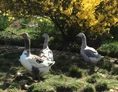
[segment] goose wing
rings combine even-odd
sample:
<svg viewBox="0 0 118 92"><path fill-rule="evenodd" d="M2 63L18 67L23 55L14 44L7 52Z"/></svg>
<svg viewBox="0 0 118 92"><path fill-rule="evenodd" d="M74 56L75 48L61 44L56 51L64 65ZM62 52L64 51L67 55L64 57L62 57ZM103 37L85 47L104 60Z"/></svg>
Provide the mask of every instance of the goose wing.
<svg viewBox="0 0 118 92"><path fill-rule="evenodd" d="M43 60L41 59L42 58L36 55L31 54L28 58L27 56L27 59L30 63L31 65L36 66L38 64L44 63L43 62Z"/></svg>
<svg viewBox="0 0 118 92"><path fill-rule="evenodd" d="M43 60L52 60L53 62L53 52L49 49L45 49L41 50L41 51L39 55Z"/></svg>
<svg viewBox="0 0 118 92"><path fill-rule="evenodd" d="M99 56L98 52L93 48L89 47L87 47L82 51L89 57L98 58Z"/></svg>
<svg viewBox="0 0 118 92"><path fill-rule="evenodd" d="M55 60L53 58L53 52L50 50L48 50L48 54L49 60L53 60L51 61Z"/></svg>
<svg viewBox="0 0 118 92"><path fill-rule="evenodd" d="M37 63L42 63L44 61L41 59L42 58L36 55L32 55L35 57Z"/></svg>

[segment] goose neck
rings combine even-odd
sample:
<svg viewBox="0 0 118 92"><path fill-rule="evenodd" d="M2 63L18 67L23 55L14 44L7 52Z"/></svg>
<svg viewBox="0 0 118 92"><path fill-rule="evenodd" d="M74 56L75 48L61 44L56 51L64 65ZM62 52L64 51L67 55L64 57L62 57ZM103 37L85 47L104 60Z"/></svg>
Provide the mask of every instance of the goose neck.
<svg viewBox="0 0 118 92"><path fill-rule="evenodd" d="M25 45L25 49L28 53L29 56L30 53L30 46L31 44L30 39L25 39L24 41Z"/></svg>
<svg viewBox="0 0 118 92"><path fill-rule="evenodd" d="M48 48L48 44L49 38L48 36L47 38L45 38L43 46L43 49Z"/></svg>
<svg viewBox="0 0 118 92"><path fill-rule="evenodd" d="M82 46L80 47L85 48L87 45L86 37L84 35L82 38Z"/></svg>

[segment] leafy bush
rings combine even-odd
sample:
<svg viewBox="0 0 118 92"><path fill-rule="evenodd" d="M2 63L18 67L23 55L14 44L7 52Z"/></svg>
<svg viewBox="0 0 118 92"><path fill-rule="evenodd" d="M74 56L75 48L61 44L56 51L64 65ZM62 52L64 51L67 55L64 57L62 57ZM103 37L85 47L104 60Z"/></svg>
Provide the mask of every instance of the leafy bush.
<svg viewBox="0 0 118 92"><path fill-rule="evenodd" d="M102 92L109 89L107 85L108 84L104 82L100 82L96 84L95 88L97 92Z"/></svg>
<svg viewBox="0 0 118 92"><path fill-rule="evenodd" d="M97 82L97 80L101 77L96 73L94 74L90 77L89 77L85 80L89 83L93 83L92 84Z"/></svg>
<svg viewBox="0 0 118 92"><path fill-rule="evenodd" d="M75 89L68 87L61 86L56 88L56 92L73 92L74 89L75 91Z"/></svg>
<svg viewBox="0 0 118 92"><path fill-rule="evenodd" d="M95 92L94 88L90 85L86 85L86 88L85 86L82 92Z"/></svg>
<svg viewBox="0 0 118 92"><path fill-rule="evenodd" d="M6 29L8 26L9 21L8 23L8 17L6 16L2 16L4 15L0 14L0 31Z"/></svg>
<svg viewBox="0 0 118 92"><path fill-rule="evenodd" d="M104 69L105 69L109 71L111 71L113 65L110 61L106 61L105 63L104 61L104 67L103 65Z"/></svg>
<svg viewBox="0 0 118 92"><path fill-rule="evenodd" d="M20 88L20 84L17 82L13 82L9 84L11 85L8 87L12 89L13 88Z"/></svg>
<svg viewBox="0 0 118 92"><path fill-rule="evenodd" d="M114 66L112 69L112 74L117 75L118 75L118 67Z"/></svg>
<svg viewBox="0 0 118 92"><path fill-rule="evenodd" d="M110 42L107 41L103 44L102 45L98 50L101 54L106 55L108 55L112 57L117 57L118 55L118 42L114 41L108 41Z"/></svg>
<svg viewBox="0 0 118 92"><path fill-rule="evenodd" d="M69 75L72 77L74 77L81 78L82 76L82 70L76 66L72 66L69 71Z"/></svg>
<svg viewBox="0 0 118 92"><path fill-rule="evenodd" d="M91 84L96 83L97 80L93 77L89 77L91 78L87 78L86 81L89 83L93 83Z"/></svg>

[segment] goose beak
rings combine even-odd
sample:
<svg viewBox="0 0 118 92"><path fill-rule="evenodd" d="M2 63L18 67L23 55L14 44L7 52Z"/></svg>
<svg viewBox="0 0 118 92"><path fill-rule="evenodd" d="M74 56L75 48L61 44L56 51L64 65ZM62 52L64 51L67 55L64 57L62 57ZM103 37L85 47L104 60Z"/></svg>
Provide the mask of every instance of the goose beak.
<svg viewBox="0 0 118 92"><path fill-rule="evenodd" d="M77 37L79 37L78 33L76 36Z"/></svg>

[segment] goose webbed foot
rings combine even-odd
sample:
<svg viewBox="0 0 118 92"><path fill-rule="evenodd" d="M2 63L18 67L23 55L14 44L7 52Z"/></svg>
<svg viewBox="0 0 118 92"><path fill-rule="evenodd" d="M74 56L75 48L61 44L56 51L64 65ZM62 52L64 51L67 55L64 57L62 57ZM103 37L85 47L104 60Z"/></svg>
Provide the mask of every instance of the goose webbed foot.
<svg viewBox="0 0 118 92"><path fill-rule="evenodd" d="M41 78L39 74L40 74L40 73L39 69L33 66L32 67L33 78L34 82L40 82L41 80Z"/></svg>
<svg viewBox="0 0 118 92"><path fill-rule="evenodd" d="M23 73L19 72L17 72L18 77L19 76L23 76Z"/></svg>
<svg viewBox="0 0 118 92"><path fill-rule="evenodd" d="M41 77L38 73L38 75L34 75L33 77L33 81L37 83L37 82L44 81L45 78Z"/></svg>
<svg viewBox="0 0 118 92"><path fill-rule="evenodd" d="M40 82L40 78L36 75L33 75L33 80L35 83Z"/></svg>

